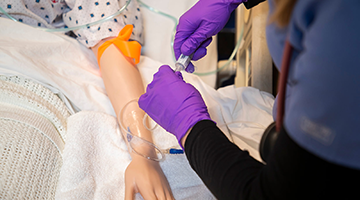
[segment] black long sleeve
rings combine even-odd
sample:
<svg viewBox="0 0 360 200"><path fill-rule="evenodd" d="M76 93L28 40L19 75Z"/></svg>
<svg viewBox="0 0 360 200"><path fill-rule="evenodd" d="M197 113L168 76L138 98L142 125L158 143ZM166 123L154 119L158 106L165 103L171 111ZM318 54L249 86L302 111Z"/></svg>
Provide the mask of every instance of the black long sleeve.
<svg viewBox="0 0 360 200"><path fill-rule="evenodd" d="M269 162L265 165L252 158L247 152L241 150L227 139L225 135L220 131L212 121L203 120L197 123L193 128L186 140L185 147L185 151L190 164L195 171L218 200L245 199L275 199L279 200L306 199L335 199L335 197L342 199L352 199L357 194L357 190L360 185L358 181L360 177L360 171L344 167L330 163L308 152L296 144L288 135L284 128L280 133L274 148L270 155Z"/></svg>
<svg viewBox="0 0 360 200"><path fill-rule="evenodd" d="M264 0L248 0L248 1L243 3L246 8L249 9L259 4L260 3L266 1Z"/></svg>

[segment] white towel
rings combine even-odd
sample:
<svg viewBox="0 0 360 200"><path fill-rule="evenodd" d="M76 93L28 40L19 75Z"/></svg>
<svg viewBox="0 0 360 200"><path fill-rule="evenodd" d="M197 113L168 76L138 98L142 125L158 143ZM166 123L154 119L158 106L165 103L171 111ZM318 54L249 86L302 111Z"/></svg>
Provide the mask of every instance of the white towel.
<svg viewBox="0 0 360 200"><path fill-rule="evenodd" d="M91 111L82 111L68 118L68 127L67 140L63 154L63 166L60 174L58 186L56 194L56 199L124 199L125 188L124 187L124 172L129 163L131 158L129 154L125 143L120 134L115 117L104 113ZM167 154L165 160L160 163L172 189L174 196L177 200L188 199L215 199L200 179L191 168L184 154L182 155L171 155ZM155 129L154 138L155 142L162 140L161 147L177 145L176 139L160 127ZM136 199L142 199L140 195L136 195Z"/></svg>

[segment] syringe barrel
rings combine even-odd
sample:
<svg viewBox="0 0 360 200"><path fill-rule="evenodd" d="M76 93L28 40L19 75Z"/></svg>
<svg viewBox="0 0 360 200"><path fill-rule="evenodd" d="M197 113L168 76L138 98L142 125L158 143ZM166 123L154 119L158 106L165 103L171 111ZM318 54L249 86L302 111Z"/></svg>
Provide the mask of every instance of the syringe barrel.
<svg viewBox="0 0 360 200"><path fill-rule="evenodd" d="M176 63L175 62L175 67L176 67L175 71L180 71L185 70L188 65L189 65L191 58L191 56L186 56L182 54L181 54Z"/></svg>

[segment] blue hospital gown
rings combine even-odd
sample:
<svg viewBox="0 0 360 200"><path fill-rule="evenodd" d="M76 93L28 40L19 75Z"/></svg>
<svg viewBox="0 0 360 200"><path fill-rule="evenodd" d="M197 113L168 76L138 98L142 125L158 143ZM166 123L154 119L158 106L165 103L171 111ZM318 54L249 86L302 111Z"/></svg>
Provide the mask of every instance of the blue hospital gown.
<svg viewBox="0 0 360 200"><path fill-rule="evenodd" d="M126 0L0 0L0 6L13 17L19 21L32 26L47 28L61 28L78 26L97 21L113 14L119 10L126 2ZM114 18L102 23L73 31L78 41L88 47L94 46L101 40L108 37L117 36L121 29L128 24L132 24L134 27L132 35L130 39L143 43L143 29L142 18L139 6L136 0L132 0L127 8L119 15ZM0 14L1 18L6 16Z"/></svg>

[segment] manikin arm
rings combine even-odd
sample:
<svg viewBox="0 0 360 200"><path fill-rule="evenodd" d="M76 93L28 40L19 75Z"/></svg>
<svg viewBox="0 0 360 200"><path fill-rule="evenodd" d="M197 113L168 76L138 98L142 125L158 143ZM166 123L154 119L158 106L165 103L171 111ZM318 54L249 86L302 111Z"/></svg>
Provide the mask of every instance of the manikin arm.
<svg viewBox="0 0 360 200"><path fill-rule="evenodd" d="M125 104L134 99L138 99L144 92L144 88L140 74L133 62L122 54L115 45L110 45L103 53L100 60L101 69L101 73L107 93L109 97L113 107L117 114L123 108ZM144 199L174 199L170 187L164 174L158 162L147 159L136 154L131 151L132 160L125 172L125 200L133 200L135 193L140 193ZM152 143L152 133L145 129L141 129L132 134L134 134ZM97 50L103 42L100 43L92 48L93 52L97 55ZM134 112L142 116L145 114L140 108ZM137 118L142 120L142 117ZM121 116L117 116L118 119Z"/></svg>

